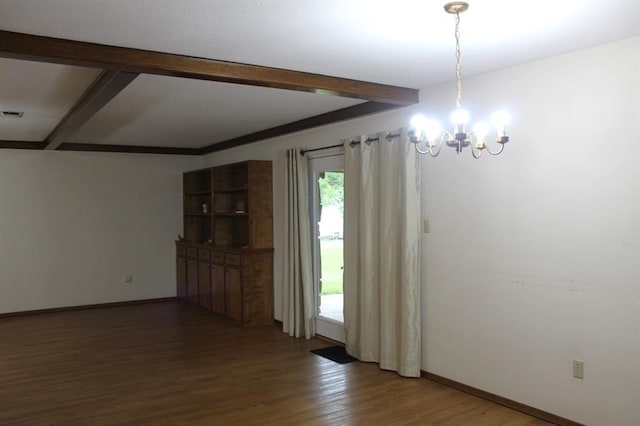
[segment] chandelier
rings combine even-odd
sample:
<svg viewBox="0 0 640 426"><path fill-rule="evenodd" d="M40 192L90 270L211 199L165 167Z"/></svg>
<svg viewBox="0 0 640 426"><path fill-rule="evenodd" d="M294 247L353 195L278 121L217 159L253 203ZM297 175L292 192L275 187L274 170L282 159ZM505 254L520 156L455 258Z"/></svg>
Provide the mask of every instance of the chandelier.
<svg viewBox="0 0 640 426"><path fill-rule="evenodd" d="M422 115L417 115L412 118L409 133L410 141L415 144L415 149L421 154L428 154L433 157L438 156L443 144L456 149L458 154L465 148L470 146L474 158L480 158L484 150L492 155L498 155L503 151L505 143L509 142L509 138L506 134L505 126L509 124L509 114L503 111L492 114L492 122L497 134L496 142L498 145L494 151L487 145L487 137L491 128L484 122L477 123L471 132L467 133L466 125L470 117L468 112L461 107L462 87L460 53L460 33L459 29L460 15L468 9L468 2L450 2L443 7L447 13L455 15L456 71L456 108L450 117L453 124L453 133L443 130L437 121L427 118Z"/></svg>

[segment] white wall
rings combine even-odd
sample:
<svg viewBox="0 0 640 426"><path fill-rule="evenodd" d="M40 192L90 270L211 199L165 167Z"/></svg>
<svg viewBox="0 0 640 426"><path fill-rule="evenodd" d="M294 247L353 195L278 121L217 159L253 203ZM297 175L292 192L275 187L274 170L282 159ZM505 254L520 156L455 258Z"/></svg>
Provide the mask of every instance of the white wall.
<svg viewBox="0 0 640 426"><path fill-rule="evenodd" d="M640 36L636 38L465 79L463 103L476 118L508 103L514 117L510 141L503 156L472 161L468 152L457 157L453 151L444 151L438 159L423 158L423 214L430 219L431 233L423 237L423 369L574 420L590 424L633 425L640 419L640 220ZM281 293L282 165L276 154L287 147L314 147L335 144L339 139L404 126L416 110L448 116L454 100L454 83L422 89L422 105L334 125L211 155L204 162L212 165L248 159L276 159L274 206L275 232L276 316L281 319ZM585 380L571 377L573 358L585 361Z"/></svg>
<svg viewBox="0 0 640 426"><path fill-rule="evenodd" d="M53 152L45 151L1 150L0 162L0 313L141 299L175 296L175 251L173 242L182 229L182 171L199 167L201 160L191 157L128 154ZM123 283L124 273L134 273L134 283Z"/></svg>
<svg viewBox="0 0 640 426"><path fill-rule="evenodd" d="M502 157L476 161L451 155L425 162L424 213L430 218L432 232L425 240L424 260L426 265L424 312L426 368L430 371L588 424L637 424L640 417L640 216L640 103L640 38L620 42L480 76L465 83L469 108L483 111L472 104L486 98L492 108L491 100L509 100L515 116L511 140ZM572 358L585 361L585 380L578 380L571 377ZM424 101L441 106L450 95L438 88Z"/></svg>

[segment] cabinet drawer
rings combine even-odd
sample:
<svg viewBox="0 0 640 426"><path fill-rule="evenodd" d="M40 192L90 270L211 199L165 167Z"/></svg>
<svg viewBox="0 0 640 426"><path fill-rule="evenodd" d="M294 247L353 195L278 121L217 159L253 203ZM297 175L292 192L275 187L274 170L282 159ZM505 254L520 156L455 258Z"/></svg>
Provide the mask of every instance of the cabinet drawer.
<svg viewBox="0 0 640 426"><path fill-rule="evenodd" d="M198 249L194 247L188 247L187 250L187 257L194 258L196 258L198 253Z"/></svg>
<svg viewBox="0 0 640 426"><path fill-rule="evenodd" d="M211 254L211 261L215 263L224 263L224 252L214 251L212 251Z"/></svg>
<svg viewBox="0 0 640 426"><path fill-rule="evenodd" d="M231 253L225 253L225 262L226 264L235 265L240 265L241 263L241 256L237 254Z"/></svg>
<svg viewBox="0 0 640 426"><path fill-rule="evenodd" d="M206 249L198 249L198 259L201 260L205 261L209 261L209 257L210 251Z"/></svg>
<svg viewBox="0 0 640 426"><path fill-rule="evenodd" d="M177 256L180 257L186 257L186 247L182 246L177 246L176 250L177 252Z"/></svg>

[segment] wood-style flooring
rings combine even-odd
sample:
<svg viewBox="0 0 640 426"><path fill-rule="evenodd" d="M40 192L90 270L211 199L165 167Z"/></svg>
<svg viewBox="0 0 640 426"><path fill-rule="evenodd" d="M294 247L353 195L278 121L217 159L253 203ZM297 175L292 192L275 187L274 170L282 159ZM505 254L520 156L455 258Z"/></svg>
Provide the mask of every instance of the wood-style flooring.
<svg viewBox="0 0 640 426"><path fill-rule="evenodd" d="M380 369L374 364L357 362L341 365L308 352L331 344L321 339L291 339L275 326L246 329L180 302L165 302L149 304L55 313L0 319L0 425L331 425L538 425L546 423L526 415L424 379L408 379Z"/></svg>

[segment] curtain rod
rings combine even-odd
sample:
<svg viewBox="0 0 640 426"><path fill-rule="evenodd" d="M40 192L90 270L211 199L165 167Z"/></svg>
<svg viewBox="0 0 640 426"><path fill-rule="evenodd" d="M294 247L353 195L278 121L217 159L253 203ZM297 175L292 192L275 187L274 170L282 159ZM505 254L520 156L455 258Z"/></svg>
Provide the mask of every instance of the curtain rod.
<svg viewBox="0 0 640 426"><path fill-rule="evenodd" d="M344 145L340 144L334 145L325 147L315 148L304 150L300 150L300 153L303 157L307 152L312 152L341 147ZM400 133L396 133L394 134L387 134L386 140L390 142L394 138L401 137ZM358 145L363 141L360 140L353 139L349 142L349 146L352 148ZM364 141L366 143L375 142L379 141L379 137L375 137L371 138L367 137Z"/></svg>
<svg viewBox="0 0 640 426"><path fill-rule="evenodd" d="M313 152L324 150L341 147L344 146L341 144L337 144L335 145L324 147L316 148L304 150L300 150L300 154L303 156L306 154L304 153Z"/></svg>

